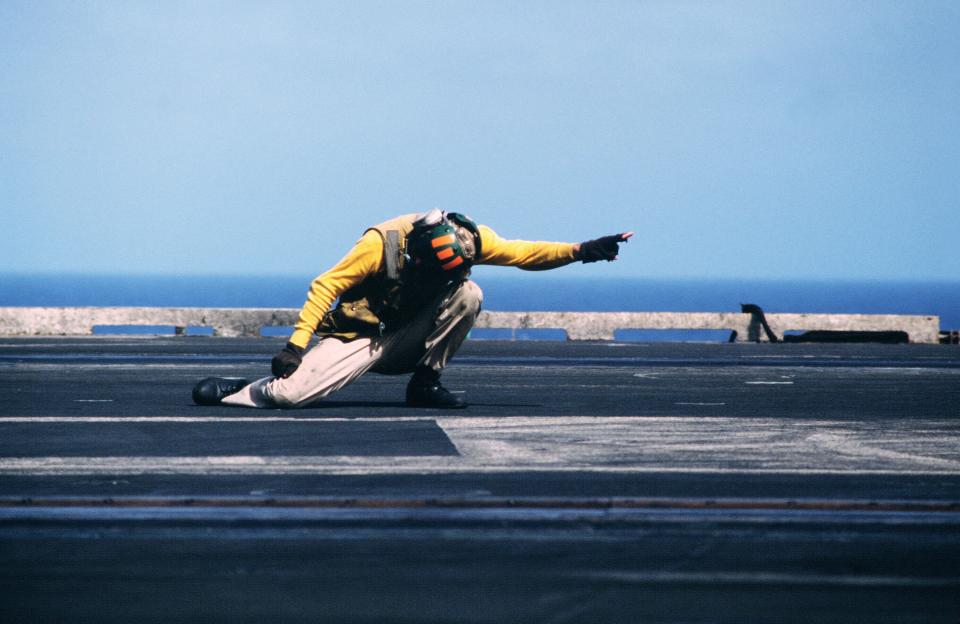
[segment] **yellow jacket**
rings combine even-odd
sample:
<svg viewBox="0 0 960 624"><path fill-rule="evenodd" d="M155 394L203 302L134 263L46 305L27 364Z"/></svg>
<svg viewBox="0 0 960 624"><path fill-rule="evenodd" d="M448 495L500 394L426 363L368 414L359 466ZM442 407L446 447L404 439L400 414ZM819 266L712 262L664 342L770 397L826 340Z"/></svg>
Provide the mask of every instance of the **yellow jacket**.
<svg viewBox="0 0 960 624"><path fill-rule="evenodd" d="M306 347L325 314L340 295L381 271L383 265L384 243L382 236L376 228L370 228L364 234L344 257L333 267L314 279L289 341L300 347ZM575 245L571 243L513 240L503 239L488 226L479 225L481 256L474 264L513 266L528 270L542 270L556 268L575 261ZM407 215L399 218L416 218L417 215Z"/></svg>

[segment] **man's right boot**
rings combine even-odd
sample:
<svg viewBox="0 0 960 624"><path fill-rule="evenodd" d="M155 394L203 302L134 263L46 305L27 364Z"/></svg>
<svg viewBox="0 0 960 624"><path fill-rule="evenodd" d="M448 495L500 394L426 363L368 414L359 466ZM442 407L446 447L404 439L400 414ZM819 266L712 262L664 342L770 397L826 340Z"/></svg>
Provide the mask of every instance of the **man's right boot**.
<svg viewBox="0 0 960 624"><path fill-rule="evenodd" d="M467 407L467 403L444 388L440 383L440 373L426 366L418 366L406 389L406 405L413 407L420 407L454 409L461 409Z"/></svg>
<svg viewBox="0 0 960 624"><path fill-rule="evenodd" d="M224 378L210 377L204 379L197 383L192 392L193 401L199 405L218 405L224 397L228 396L235 393L250 383L248 380L239 378Z"/></svg>

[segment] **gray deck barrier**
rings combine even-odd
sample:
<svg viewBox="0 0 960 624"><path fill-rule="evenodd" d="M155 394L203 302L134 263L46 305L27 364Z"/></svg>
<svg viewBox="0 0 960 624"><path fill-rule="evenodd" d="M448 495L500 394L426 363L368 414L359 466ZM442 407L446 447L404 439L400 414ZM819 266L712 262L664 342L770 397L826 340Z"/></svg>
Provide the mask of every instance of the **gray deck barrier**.
<svg viewBox="0 0 960 624"><path fill-rule="evenodd" d="M0 336L53 336L94 334L94 326L171 325L180 333L187 327L210 327L217 336L257 336L262 327L294 325L299 309L228 308L75 307L71 308L41 307L0 307ZM477 321L476 328L547 328L565 330L568 340L613 340L615 330L637 329L728 330L737 332L737 341L766 341L767 337L760 327L759 319L753 314L732 312L510 312L483 311ZM787 314L767 313L766 319L774 333L781 337L789 331L831 330L836 331L904 331L912 343L935 343L939 342L940 322L938 316L869 314Z"/></svg>

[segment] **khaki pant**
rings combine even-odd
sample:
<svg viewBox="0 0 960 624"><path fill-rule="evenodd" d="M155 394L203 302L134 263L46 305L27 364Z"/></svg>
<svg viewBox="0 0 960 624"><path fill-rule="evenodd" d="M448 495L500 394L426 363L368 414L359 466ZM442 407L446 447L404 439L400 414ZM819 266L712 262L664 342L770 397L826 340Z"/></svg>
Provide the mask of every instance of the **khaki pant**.
<svg viewBox="0 0 960 624"><path fill-rule="evenodd" d="M265 408L291 408L308 406L339 390L369 371L385 374L411 373L417 365L425 365L440 371L460 346L475 322L482 303L482 291L474 282L464 281L440 296L403 327L380 337L362 338L346 341L331 337L322 337L315 346L306 352L298 369L289 378L264 377L222 400L222 404Z"/></svg>

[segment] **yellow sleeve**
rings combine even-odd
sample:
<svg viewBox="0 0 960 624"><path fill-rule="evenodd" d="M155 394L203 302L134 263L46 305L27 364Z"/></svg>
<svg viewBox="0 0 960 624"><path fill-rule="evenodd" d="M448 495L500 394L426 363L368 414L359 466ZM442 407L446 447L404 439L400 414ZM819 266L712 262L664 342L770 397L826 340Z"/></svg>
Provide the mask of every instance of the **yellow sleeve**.
<svg viewBox="0 0 960 624"><path fill-rule="evenodd" d="M338 297L350 288L360 283L367 277L379 271L382 262L383 250L383 240L377 231L369 229L354 246L335 266L314 279L289 342L304 348L308 345L311 338L323 317Z"/></svg>
<svg viewBox="0 0 960 624"><path fill-rule="evenodd" d="M527 270L545 270L560 267L575 261L574 243L513 240L505 240L490 228L480 224L479 229L481 241L481 256L477 264L483 264L507 266L515 266Z"/></svg>

